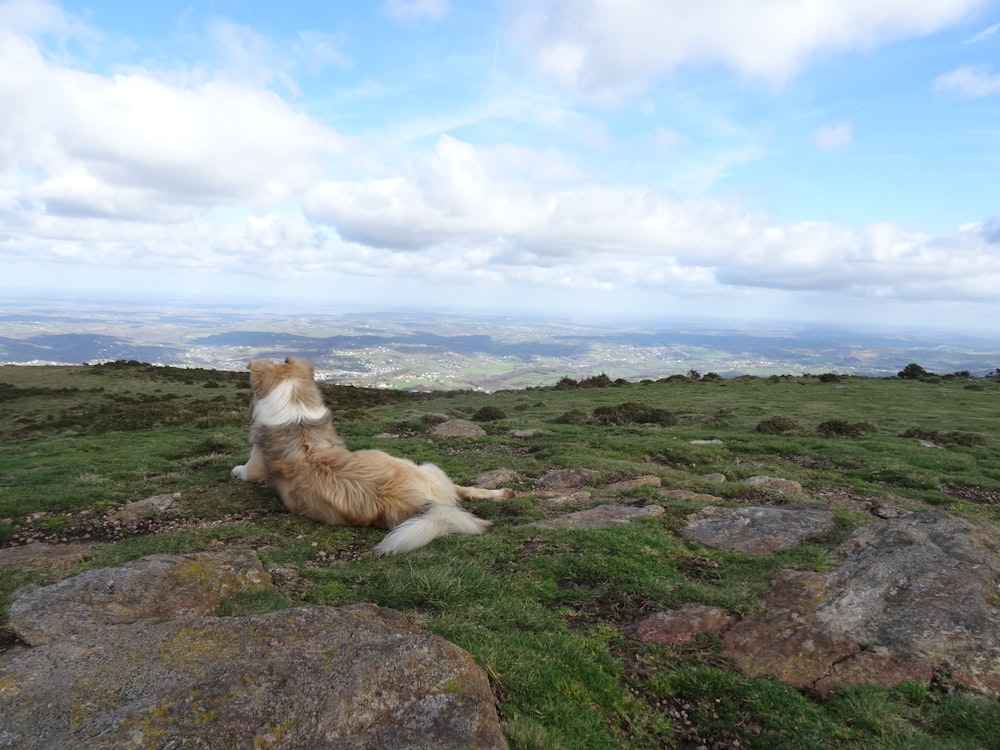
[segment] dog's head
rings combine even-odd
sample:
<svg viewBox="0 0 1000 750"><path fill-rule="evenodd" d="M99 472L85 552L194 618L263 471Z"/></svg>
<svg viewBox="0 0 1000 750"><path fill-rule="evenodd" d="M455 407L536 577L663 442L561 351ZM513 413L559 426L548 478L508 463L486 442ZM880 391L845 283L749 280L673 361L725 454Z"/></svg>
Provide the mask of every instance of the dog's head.
<svg viewBox="0 0 1000 750"><path fill-rule="evenodd" d="M314 367L307 359L289 358L282 363L277 363L264 359L253 360L248 365L251 375L251 422L260 426L273 426L307 422L323 422L329 420L330 415L323 401L322 394L314 378Z"/></svg>
<svg viewBox="0 0 1000 750"><path fill-rule="evenodd" d="M254 359L247 365L251 375L251 388L255 398L262 398L272 391L278 384L292 382L305 385L314 383L314 368L311 362L302 358L290 357L285 359L283 363L276 363L268 359Z"/></svg>

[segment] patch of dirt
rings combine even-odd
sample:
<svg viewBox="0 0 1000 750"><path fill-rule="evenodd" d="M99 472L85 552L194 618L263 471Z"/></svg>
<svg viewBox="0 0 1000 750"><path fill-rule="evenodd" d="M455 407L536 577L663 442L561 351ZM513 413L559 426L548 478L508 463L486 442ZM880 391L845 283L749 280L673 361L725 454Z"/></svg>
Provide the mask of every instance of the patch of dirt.
<svg viewBox="0 0 1000 750"><path fill-rule="evenodd" d="M800 455L789 455L784 458L789 462L805 468L815 470L826 469L830 467L829 463L810 456Z"/></svg>
<svg viewBox="0 0 1000 750"><path fill-rule="evenodd" d="M992 490L986 490L980 487L945 484L941 486L941 490L950 496L978 504L985 505L1000 505L1000 492Z"/></svg>
<svg viewBox="0 0 1000 750"><path fill-rule="evenodd" d="M98 518L80 517L59 525L56 529L45 529L45 520L50 514L44 513L34 514L28 522L15 527L15 531L0 547L19 546L34 543L63 544L73 542L112 542L132 537L182 530L207 529L251 521L273 514L265 509L241 513L235 513L212 519L192 518L171 514L125 523L108 519L107 514Z"/></svg>
<svg viewBox="0 0 1000 750"><path fill-rule="evenodd" d="M629 641L624 645L611 650L622 663L626 687L633 696L645 702L652 708L667 715L674 730L677 750L737 750L745 746L739 737L729 732L714 732L702 726L707 720L718 719L718 704L705 699L691 700L680 697L663 698L649 688L651 678L663 669L664 656L658 652L661 647ZM736 669L718 654L717 639L699 637L686 644L668 649L672 657L724 669ZM758 734L761 729L746 725L747 732Z"/></svg>

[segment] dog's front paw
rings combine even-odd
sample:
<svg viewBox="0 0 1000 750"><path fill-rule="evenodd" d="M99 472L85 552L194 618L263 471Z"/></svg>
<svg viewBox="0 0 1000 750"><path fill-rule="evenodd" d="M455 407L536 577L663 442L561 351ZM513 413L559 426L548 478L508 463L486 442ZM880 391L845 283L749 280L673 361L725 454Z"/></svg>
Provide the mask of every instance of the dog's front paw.
<svg viewBox="0 0 1000 750"><path fill-rule="evenodd" d="M231 471L231 476L246 482L246 465L239 465L234 467Z"/></svg>

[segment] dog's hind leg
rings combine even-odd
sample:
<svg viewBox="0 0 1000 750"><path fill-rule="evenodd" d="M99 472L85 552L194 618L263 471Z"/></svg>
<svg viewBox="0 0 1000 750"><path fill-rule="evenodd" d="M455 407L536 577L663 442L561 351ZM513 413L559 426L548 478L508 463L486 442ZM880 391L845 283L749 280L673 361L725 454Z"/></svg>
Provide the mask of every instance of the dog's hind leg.
<svg viewBox="0 0 1000 750"><path fill-rule="evenodd" d="M492 499L500 500L513 498L514 494L513 490L507 488L497 489L487 489L475 487L467 487L455 485L454 489L459 498L463 500Z"/></svg>

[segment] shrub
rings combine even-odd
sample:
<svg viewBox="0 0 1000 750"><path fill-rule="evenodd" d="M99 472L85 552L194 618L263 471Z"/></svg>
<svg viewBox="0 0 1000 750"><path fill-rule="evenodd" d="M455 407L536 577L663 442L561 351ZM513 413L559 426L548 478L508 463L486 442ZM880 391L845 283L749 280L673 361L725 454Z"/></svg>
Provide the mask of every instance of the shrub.
<svg viewBox="0 0 1000 750"><path fill-rule="evenodd" d="M657 424L663 426L677 425L677 417L670 412L662 409L647 406L634 402L626 402L615 406L598 407L593 412L594 421L602 425L651 424Z"/></svg>
<svg viewBox="0 0 1000 750"><path fill-rule="evenodd" d="M756 431L763 434L779 435L800 431L801 427L797 421L788 417L777 415L765 419L759 422L755 428Z"/></svg>
<svg viewBox="0 0 1000 750"><path fill-rule="evenodd" d="M826 421L818 425L816 429L817 433L823 437L842 437L855 438L874 431L874 426L867 422L849 423L845 420L836 419Z"/></svg>
<svg viewBox="0 0 1000 750"><path fill-rule="evenodd" d="M599 375L583 379L578 383L579 387L608 387L614 384L611 378L606 373L602 373Z"/></svg>
<svg viewBox="0 0 1000 750"><path fill-rule="evenodd" d="M910 363L903 368L897 375L900 379L921 379L933 375L933 373L928 372L921 366L915 363Z"/></svg>
<svg viewBox="0 0 1000 750"><path fill-rule="evenodd" d="M833 382L833 383L840 382L841 380L840 376L836 374L831 372L832 373L824 373L819 375L819 381L824 383Z"/></svg>
<svg viewBox="0 0 1000 750"><path fill-rule="evenodd" d="M943 433L936 431L913 427L901 433L900 437L929 441L939 445L958 445L966 447L972 447L984 445L987 441L982 435L958 431Z"/></svg>
<svg viewBox="0 0 1000 750"><path fill-rule="evenodd" d="M475 421L494 421L504 419L507 415L504 410L496 406L489 405L481 408L472 415L472 419Z"/></svg>
<svg viewBox="0 0 1000 750"><path fill-rule="evenodd" d="M556 424L583 425L591 424L593 421L590 415L580 410L575 409L561 415L553 420Z"/></svg>

